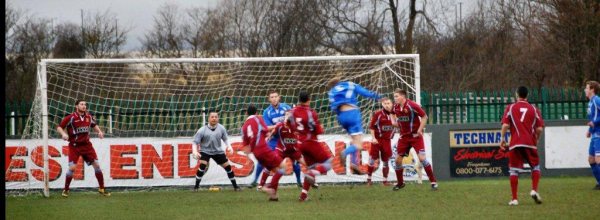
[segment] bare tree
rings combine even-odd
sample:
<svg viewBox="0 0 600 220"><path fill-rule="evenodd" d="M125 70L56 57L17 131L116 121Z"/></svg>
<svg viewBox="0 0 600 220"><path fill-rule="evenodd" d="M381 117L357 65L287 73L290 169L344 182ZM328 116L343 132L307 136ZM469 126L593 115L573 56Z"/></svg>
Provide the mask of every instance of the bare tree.
<svg viewBox="0 0 600 220"><path fill-rule="evenodd" d="M129 32L129 28L122 24L119 25L117 16L109 10L102 12L86 12L83 20L82 29L82 36L83 44L88 55L94 58L119 57L120 49L125 43L127 39L127 33Z"/></svg>
<svg viewBox="0 0 600 220"><path fill-rule="evenodd" d="M66 23L56 26L56 42L52 51L53 58L85 58L85 48L83 45L81 38L81 30L79 26L75 24L71 23Z"/></svg>
<svg viewBox="0 0 600 220"><path fill-rule="evenodd" d="M142 45L142 49L147 57L171 58L182 57L184 54L185 44L185 40L183 36L184 19L180 16L181 12L176 5L168 4L159 7L158 14L154 16L154 23L153 27L149 32L145 34L143 39L141 39Z"/></svg>

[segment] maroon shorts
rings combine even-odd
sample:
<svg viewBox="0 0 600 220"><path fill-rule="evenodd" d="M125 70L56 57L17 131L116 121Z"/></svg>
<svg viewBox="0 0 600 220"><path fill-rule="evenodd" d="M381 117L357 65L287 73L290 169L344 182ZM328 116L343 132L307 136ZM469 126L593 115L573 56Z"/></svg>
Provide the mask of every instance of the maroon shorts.
<svg viewBox="0 0 600 220"><path fill-rule="evenodd" d="M409 135L410 136L403 136L398 140L397 147L397 153L402 156L406 156L409 155L411 146L418 154L425 153L425 148L423 136L413 137Z"/></svg>
<svg viewBox="0 0 600 220"><path fill-rule="evenodd" d="M69 145L69 149L68 158L69 164L76 164L79 159L80 155L82 157L85 162L90 166L93 162L98 160L97 155L91 143L77 143L76 145L70 144Z"/></svg>
<svg viewBox="0 0 600 220"><path fill-rule="evenodd" d="M378 143L379 144L372 144L369 152L371 159L376 160L380 158L380 152L381 154L381 160L384 161L388 161L392 154L391 147L391 139L377 139Z"/></svg>
<svg viewBox="0 0 600 220"><path fill-rule="evenodd" d="M270 171L272 171L280 166L283 160L276 151L272 150L265 145L264 147L260 147L255 149L253 152L254 155L260 164L265 168Z"/></svg>
<svg viewBox="0 0 600 220"><path fill-rule="evenodd" d="M289 158L294 161L299 161L302 156L301 152L295 150L291 150L283 151L278 148L276 150L281 158L286 159L284 158Z"/></svg>
<svg viewBox="0 0 600 220"><path fill-rule="evenodd" d="M307 166L310 166L317 163L323 163L333 156L332 155L329 149L327 149L317 141L312 140L308 140L299 144L299 148L302 155L303 156Z"/></svg>
<svg viewBox="0 0 600 220"><path fill-rule="evenodd" d="M509 161L509 168L516 168L523 169L525 161L527 161L532 169L537 166L539 165L539 158L538 154L537 149L530 148L524 147L517 147L509 151L508 155Z"/></svg>

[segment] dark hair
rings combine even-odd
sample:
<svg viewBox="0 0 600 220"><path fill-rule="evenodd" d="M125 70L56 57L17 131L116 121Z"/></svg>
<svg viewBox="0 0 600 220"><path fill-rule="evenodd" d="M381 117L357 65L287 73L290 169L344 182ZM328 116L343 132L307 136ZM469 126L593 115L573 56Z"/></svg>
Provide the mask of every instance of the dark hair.
<svg viewBox="0 0 600 220"><path fill-rule="evenodd" d="M77 99L75 103L75 105L76 107L79 103L84 102L86 101L82 99Z"/></svg>
<svg viewBox="0 0 600 220"><path fill-rule="evenodd" d="M403 96L406 96L407 94L407 92L403 89L397 89L393 92L396 93L397 93Z"/></svg>
<svg viewBox="0 0 600 220"><path fill-rule="evenodd" d="M309 93L305 91L301 91L298 96L299 101L300 103L304 103L310 100L310 95Z"/></svg>
<svg viewBox="0 0 600 220"><path fill-rule="evenodd" d="M528 90L525 86L522 86L518 87L516 92L519 98L527 98L528 94Z"/></svg>
<svg viewBox="0 0 600 220"><path fill-rule="evenodd" d="M341 77L334 77L332 78L328 81L327 88L330 89L336 85L341 81Z"/></svg>
<svg viewBox="0 0 600 220"><path fill-rule="evenodd" d="M212 113L220 114L219 113L216 109L209 109L208 112L209 115Z"/></svg>
<svg viewBox="0 0 600 220"><path fill-rule="evenodd" d="M274 90L270 90L268 93L268 96L270 96L270 95L275 93L278 94L280 94L278 92Z"/></svg>
<svg viewBox="0 0 600 220"><path fill-rule="evenodd" d="M587 81L586 84L591 89L594 91L594 94L598 94L599 91L600 93L600 83L599 83L596 81Z"/></svg>
<svg viewBox="0 0 600 220"><path fill-rule="evenodd" d="M257 108L253 105L252 104L248 106L247 109L247 114L250 115L255 115L257 111Z"/></svg>

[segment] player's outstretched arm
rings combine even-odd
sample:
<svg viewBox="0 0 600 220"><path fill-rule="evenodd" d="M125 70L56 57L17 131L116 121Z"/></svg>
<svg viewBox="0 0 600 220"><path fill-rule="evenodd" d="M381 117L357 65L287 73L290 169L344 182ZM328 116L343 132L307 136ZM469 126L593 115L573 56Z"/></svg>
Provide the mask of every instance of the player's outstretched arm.
<svg viewBox="0 0 600 220"><path fill-rule="evenodd" d="M357 84L355 84L355 86L354 91L355 91L360 95L367 98L379 100L381 97L380 95L365 88Z"/></svg>

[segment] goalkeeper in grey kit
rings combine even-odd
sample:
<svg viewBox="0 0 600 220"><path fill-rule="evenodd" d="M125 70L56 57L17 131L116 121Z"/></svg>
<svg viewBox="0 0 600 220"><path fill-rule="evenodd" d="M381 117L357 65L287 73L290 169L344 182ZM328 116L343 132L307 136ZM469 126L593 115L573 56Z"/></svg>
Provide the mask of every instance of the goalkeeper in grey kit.
<svg viewBox="0 0 600 220"><path fill-rule="evenodd" d="M208 167L208 164L211 158L218 164L224 168L236 192L242 189L238 186L236 182L234 173L222 147L221 139L225 143L228 151L233 151L228 141L228 135L226 129L222 125L218 123L218 113L212 110L209 114L209 123L198 130L194 136L193 141L193 157L199 160L200 164L199 168L196 174L196 180L194 190L198 190L201 181L203 176L206 172Z"/></svg>

